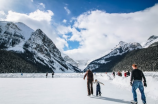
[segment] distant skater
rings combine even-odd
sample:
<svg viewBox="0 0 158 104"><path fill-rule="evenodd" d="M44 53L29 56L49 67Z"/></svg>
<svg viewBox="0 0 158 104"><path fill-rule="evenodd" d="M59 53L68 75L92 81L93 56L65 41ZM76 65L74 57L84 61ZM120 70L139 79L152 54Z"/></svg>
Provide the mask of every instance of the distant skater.
<svg viewBox="0 0 158 104"><path fill-rule="evenodd" d="M93 78L93 74L91 70L90 72L89 68L84 76L84 81L86 76L87 76L87 84L88 96L93 95L93 83L94 79Z"/></svg>
<svg viewBox="0 0 158 104"><path fill-rule="evenodd" d="M127 77L127 72L125 70L124 75L124 77Z"/></svg>
<svg viewBox="0 0 158 104"><path fill-rule="evenodd" d="M114 79L115 77L115 72L114 71L112 72Z"/></svg>
<svg viewBox="0 0 158 104"><path fill-rule="evenodd" d="M54 72L52 72L52 79L54 76Z"/></svg>
<svg viewBox="0 0 158 104"><path fill-rule="evenodd" d="M128 70L127 73L127 77L130 76L130 72Z"/></svg>
<svg viewBox="0 0 158 104"><path fill-rule="evenodd" d="M146 79L142 71L138 69L136 64L134 64L132 65L133 71L131 73L131 78L130 83L132 87L133 98L134 100L130 102L133 104L137 104L138 103L137 100L137 96L136 89L139 88L141 94L141 98L143 102L143 104L146 104L146 99L144 91L144 86L147 87L146 80ZM143 87L142 79L143 78L144 85Z"/></svg>
<svg viewBox="0 0 158 104"><path fill-rule="evenodd" d="M46 74L46 79L48 76L48 71Z"/></svg>
<svg viewBox="0 0 158 104"><path fill-rule="evenodd" d="M102 93L101 92L101 88L100 84L103 84L104 86L104 84L100 82L99 82L96 78L94 83L96 84L96 96L98 96L98 92L100 97Z"/></svg>

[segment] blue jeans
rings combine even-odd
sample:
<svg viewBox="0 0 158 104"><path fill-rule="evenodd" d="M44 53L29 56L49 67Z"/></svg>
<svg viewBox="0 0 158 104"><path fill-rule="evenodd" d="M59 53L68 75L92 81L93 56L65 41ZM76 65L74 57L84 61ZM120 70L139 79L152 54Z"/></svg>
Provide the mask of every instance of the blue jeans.
<svg viewBox="0 0 158 104"><path fill-rule="evenodd" d="M145 96L143 84L141 80L135 80L133 83L132 88L133 98L136 103L137 101L137 96L136 89L139 88L141 94L141 98L144 104L145 102L146 104L146 97Z"/></svg>

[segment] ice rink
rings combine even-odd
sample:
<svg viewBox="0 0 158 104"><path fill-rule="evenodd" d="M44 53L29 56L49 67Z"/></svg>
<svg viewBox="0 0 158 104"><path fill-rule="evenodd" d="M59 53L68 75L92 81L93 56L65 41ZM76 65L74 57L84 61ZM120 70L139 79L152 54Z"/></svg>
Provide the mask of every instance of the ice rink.
<svg viewBox="0 0 158 104"><path fill-rule="evenodd" d="M127 89L127 87L123 87L116 84L113 84L112 80L103 80L106 78L99 76L95 76L95 80L97 77L97 79L105 84L105 86L101 85L102 96L100 97L96 97L96 86L95 84L93 85L94 95L89 97L88 95L87 97L87 89L86 80L83 80L83 74L73 74L72 76L70 75L64 75L67 77L59 77L51 78L51 76L48 78L0 78L0 104L129 104L132 99L132 93L130 89L131 88ZM147 96L147 104L158 104L158 100L152 98ZM138 104L142 104L139 91L138 92ZM78 77L73 77L76 76Z"/></svg>

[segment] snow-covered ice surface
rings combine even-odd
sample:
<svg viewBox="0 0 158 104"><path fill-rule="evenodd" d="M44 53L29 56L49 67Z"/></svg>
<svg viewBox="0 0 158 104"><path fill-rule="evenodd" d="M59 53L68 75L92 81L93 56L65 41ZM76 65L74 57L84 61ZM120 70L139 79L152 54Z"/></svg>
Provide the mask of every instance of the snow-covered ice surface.
<svg viewBox="0 0 158 104"><path fill-rule="evenodd" d="M127 88L127 87L121 84L114 84L114 80L115 81L118 79L119 82L120 78L115 79L113 80L111 73L106 74L102 73L97 73L94 77L105 84L105 86L101 85L102 97L97 97L95 96L88 97L87 94L87 89L86 80L83 80L83 75L85 74L73 73L64 73L66 74L59 73L55 73L55 78L51 78L51 74L49 72L48 77L49 78L45 78L45 73L32 74L28 74L24 73L23 76L19 75L21 74L19 73L15 74L0 74L0 77L17 77L17 78L0 78L0 104L130 104L129 100L132 100L132 96L131 87ZM152 98L146 94L147 96L147 104L158 104L158 100ZM139 104L142 104L140 96L140 94L138 94L138 98ZM93 85L94 89L94 95L95 95L96 90L95 85ZM147 79L147 81L149 76L151 77L150 73L148 73ZM154 86L149 84L147 88L151 86ZM18 77L22 77L24 78L19 78ZM127 85L130 83L126 83ZM25 78L28 77L30 78ZM146 92L146 87L145 90Z"/></svg>

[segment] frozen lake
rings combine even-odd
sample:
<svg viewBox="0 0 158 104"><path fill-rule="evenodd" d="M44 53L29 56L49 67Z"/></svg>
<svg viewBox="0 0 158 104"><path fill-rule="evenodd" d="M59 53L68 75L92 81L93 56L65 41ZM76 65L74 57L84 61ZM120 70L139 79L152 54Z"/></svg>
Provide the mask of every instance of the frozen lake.
<svg viewBox="0 0 158 104"><path fill-rule="evenodd" d="M37 74L41 77L38 78L0 78L0 104L131 104L128 102L132 100L132 93L130 88L125 86L122 86L118 84L114 84L114 81L108 78L107 76L99 74L100 75L95 76L95 80L97 77L97 79L105 84L105 86L101 85L102 97L97 97L95 96L88 97L87 94L87 89L86 80L83 80L83 74L62 74L61 78L61 74L57 76L56 74L55 78L51 78L51 75L49 75L49 78L45 78L45 74L43 75ZM149 96L147 96L147 104L158 104L158 100L153 98ZM139 104L143 104L140 98L140 94L138 94L138 98ZM96 90L95 85L94 86L94 96Z"/></svg>

